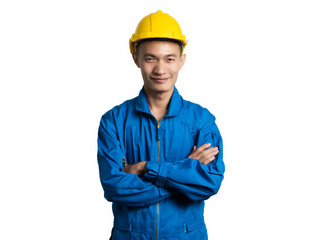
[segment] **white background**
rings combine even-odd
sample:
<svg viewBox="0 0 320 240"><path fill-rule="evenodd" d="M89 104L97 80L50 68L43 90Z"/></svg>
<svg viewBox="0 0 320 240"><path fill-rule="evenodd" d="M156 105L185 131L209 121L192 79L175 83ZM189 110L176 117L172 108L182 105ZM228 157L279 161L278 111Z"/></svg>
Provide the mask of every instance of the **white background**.
<svg viewBox="0 0 320 240"><path fill-rule="evenodd" d="M137 95L142 86L140 73L133 63L129 51L128 40L142 17L160 9L176 18L189 41L186 51L187 61L179 76L177 87L184 98L198 103L206 107L216 116L218 125L223 136L226 168L225 180L219 193L206 202L206 221L210 240L320 239L319 147L320 143L319 114L320 18L318 1L291 1L287 0L251 1L145 1L13 1L0 2L0 102L1 106L0 143L0 184L1 188L0 207L0 238L5 240L18 239L57 239L96 240L108 239L112 225L111 204L104 200L99 180L96 156L96 142L98 125L101 115L115 105Z"/></svg>

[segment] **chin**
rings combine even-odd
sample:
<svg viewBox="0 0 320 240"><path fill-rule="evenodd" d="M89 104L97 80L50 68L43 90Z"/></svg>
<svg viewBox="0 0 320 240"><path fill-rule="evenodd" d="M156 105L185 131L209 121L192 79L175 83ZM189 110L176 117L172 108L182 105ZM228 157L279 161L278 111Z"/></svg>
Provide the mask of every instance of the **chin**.
<svg viewBox="0 0 320 240"><path fill-rule="evenodd" d="M153 91L159 93L163 93L173 91L174 86L170 87L157 87L153 88Z"/></svg>
<svg viewBox="0 0 320 240"><path fill-rule="evenodd" d="M147 91L157 93L164 93L168 92L173 91L174 87L174 85L166 83L167 84L145 84L144 86L146 90L147 88Z"/></svg>

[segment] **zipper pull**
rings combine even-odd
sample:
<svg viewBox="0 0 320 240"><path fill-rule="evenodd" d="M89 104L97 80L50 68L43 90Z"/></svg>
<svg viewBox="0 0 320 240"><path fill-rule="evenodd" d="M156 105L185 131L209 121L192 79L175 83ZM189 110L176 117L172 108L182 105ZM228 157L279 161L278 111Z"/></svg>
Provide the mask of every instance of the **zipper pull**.
<svg viewBox="0 0 320 240"><path fill-rule="evenodd" d="M156 140L159 141L160 139L159 128L160 130L160 121L158 121L157 124L156 136Z"/></svg>

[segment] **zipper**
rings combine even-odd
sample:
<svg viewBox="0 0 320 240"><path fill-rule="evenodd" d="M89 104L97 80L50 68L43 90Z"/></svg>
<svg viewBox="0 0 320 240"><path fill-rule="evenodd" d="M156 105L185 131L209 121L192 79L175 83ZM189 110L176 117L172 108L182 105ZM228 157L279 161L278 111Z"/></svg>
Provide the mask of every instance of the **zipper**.
<svg viewBox="0 0 320 240"><path fill-rule="evenodd" d="M127 163L125 157L123 157L122 160L123 166L127 166Z"/></svg>
<svg viewBox="0 0 320 240"><path fill-rule="evenodd" d="M160 147L160 139L159 135L160 123L162 121L158 121L157 124L157 141L158 143L157 160L159 163ZM157 210L156 227L156 240L158 240L159 230L159 213L160 209L159 202L157 202Z"/></svg>

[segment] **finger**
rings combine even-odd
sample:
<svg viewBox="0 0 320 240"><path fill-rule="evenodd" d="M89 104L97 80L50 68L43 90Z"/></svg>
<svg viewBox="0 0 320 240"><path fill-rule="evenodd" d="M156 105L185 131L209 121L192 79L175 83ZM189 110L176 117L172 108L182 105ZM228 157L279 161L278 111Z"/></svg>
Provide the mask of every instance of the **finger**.
<svg viewBox="0 0 320 240"><path fill-rule="evenodd" d="M193 146L193 149L190 155L189 154L189 158L193 158L198 159L198 156L200 152L198 147L197 149L196 146Z"/></svg>
<svg viewBox="0 0 320 240"><path fill-rule="evenodd" d="M213 151L213 150L218 148L214 147L216 148L209 148L211 145L211 143L208 143L204 144L198 148L197 149L195 145L193 148L193 149L192 153L188 156L188 158L192 158L200 160L204 155L208 154L208 150L210 149L209 153L210 152Z"/></svg>
<svg viewBox="0 0 320 240"><path fill-rule="evenodd" d="M199 160L202 162L204 162L213 158L214 158L217 153L216 152L214 149L215 148L211 148L204 150L202 153L202 155Z"/></svg>
<svg viewBox="0 0 320 240"><path fill-rule="evenodd" d="M212 162L212 160L213 162L215 158L213 155L213 157L202 162L200 162L204 165L206 165Z"/></svg>
<svg viewBox="0 0 320 240"><path fill-rule="evenodd" d="M215 150L213 153L216 157L217 154L218 156L219 150Z"/></svg>
<svg viewBox="0 0 320 240"><path fill-rule="evenodd" d="M189 158L194 158L195 156L196 145L195 147L194 145L191 153L188 157Z"/></svg>
<svg viewBox="0 0 320 240"><path fill-rule="evenodd" d="M218 148L216 147L212 148L209 148L203 151L204 155L211 154L215 155L216 156L219 152Z"/></svg>
<svg viewBox="0 0 320 240"><path fill-rule="evenodd" d="M197 149L197 150L202 151L205 149L209 148L211 145L211 143L207 143L205 144L204 144Z"/></svg>
<svg viewBox="0 0 320 240"><path fill-rule="evenodd" d="M196 149L196 146L194 144L192 152L193 151L197 150Z"/></svg>
<svg viewBox="0 0 320 240"><path fill-rule="evenodd" d="M207 149L203 150L200 152L195 153L197 154L195 158L199 160L204 159L202 158L207 158L208 154L209 155L213 156L214 154L213 155L213 150L211 149Z"/></svg>
<svg viewBox="0 0 320 240"><path fill-rule="evenodd" d="M218 150L214 148L208 148L202 151L202 156L215 155L215 154Z"/></svg>
<svg viewBox="0 0 320 240"><path fill-rule="evenodd" d="M204 144L201 146L197 148L196 149L194 152L194 157L198 159L202 156L203 156L204 153L202 152L204 151L211 146L211 143L207 143L205 144Z"/></svg>

